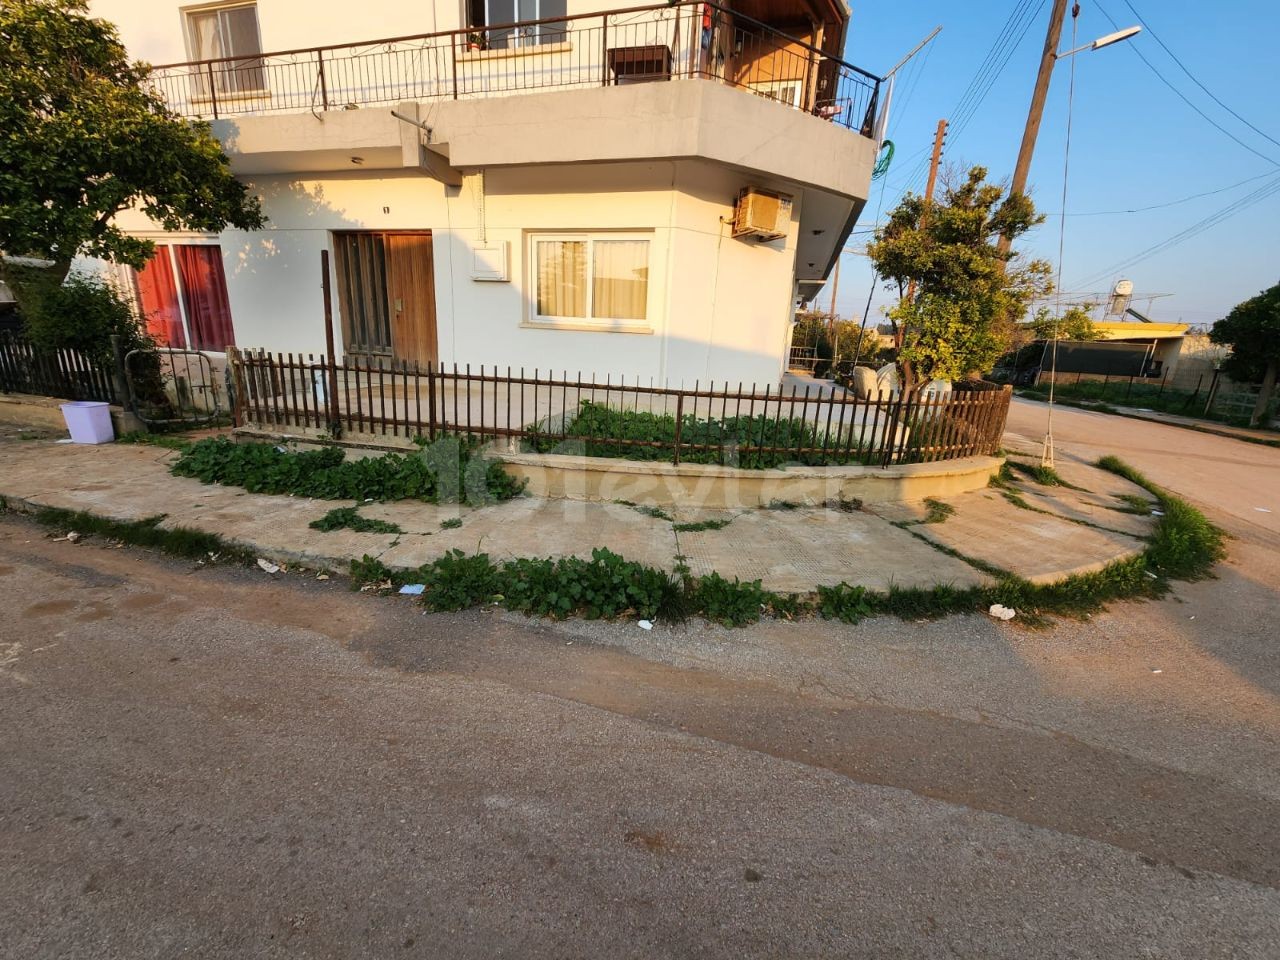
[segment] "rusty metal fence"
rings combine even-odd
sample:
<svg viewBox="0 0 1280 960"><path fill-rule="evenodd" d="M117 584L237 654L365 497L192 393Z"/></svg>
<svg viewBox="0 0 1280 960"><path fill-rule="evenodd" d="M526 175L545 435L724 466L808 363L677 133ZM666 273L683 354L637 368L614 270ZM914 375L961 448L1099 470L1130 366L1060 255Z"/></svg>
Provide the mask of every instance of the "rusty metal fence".
<svg viewBox="0 0 1280 960"><path fill-rule="evenodd" d="M869 136L877 113L880 78L775 27L712 3L678 2L360 42L153 66L148 82L173 110L185 116L215 119L240 115L342 109L434 99L463 99L648 81L701 78L741 88Z"/></svg>
<svg viewBox="0 0 1280 960"><path fill-rule="evenodd" d="M892 464L939 461L997 452L1010 403L1011 388L992 384L958 385L951 394L887 396L862 400L837 387L711 384L677 388L612 377L600 381L562 373L437 364L372 366L356 362L328 363L324 357L231 349L228 354L236 425L274 434L341 437L369 442L459 436L482 440L504 439L526 450L730 465L825 464Z"/></svg>
<svg viewBox="0 0 1280 960"><path fill-rule="evenodd" d="M0 334L0 392L13 392L82 401L118 402L113 364L103 362L77 350L67 349L45 350L16 334Z"/></svg>

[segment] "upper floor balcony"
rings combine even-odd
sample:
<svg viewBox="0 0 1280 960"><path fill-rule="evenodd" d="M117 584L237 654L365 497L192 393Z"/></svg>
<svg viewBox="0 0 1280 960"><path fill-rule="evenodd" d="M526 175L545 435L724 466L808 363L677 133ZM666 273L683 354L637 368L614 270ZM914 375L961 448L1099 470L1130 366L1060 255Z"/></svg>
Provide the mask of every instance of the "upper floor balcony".
<svg viewBox="0 0 1280 960"><path fill-rule="evenodd" d="M838 58L844 30L824 32L820 26L773 25L715 3L678 2L352 43L193 61L153 67L150 82L176 112L192 118L225 119L250 115L324 112L416 101L461 101L588 88L699 79L739 89L870 138L875 124L881 79Z"/></svg>

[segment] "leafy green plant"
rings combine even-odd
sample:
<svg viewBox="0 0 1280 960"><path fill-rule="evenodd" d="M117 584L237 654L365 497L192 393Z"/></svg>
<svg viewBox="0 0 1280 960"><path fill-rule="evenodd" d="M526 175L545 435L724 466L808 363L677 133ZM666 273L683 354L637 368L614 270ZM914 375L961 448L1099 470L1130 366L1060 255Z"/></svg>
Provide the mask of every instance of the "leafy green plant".
<svg viewBox="0 0 1280 960"><path fill-rule="evenodd" d="M498 570L485 553L469 555L460 550L454 549L419 569L421 581L425 586L422 603L430 610L448 612L457 611L492 601L500 592L501 581Z"/></svg>
<svg viewBox="0 0 1280 960"><path fill-rule="evenodd" d="M682 583L659 570L626 559L606 549L598 548L592 552L591 559L570 558L506 561L501 572L501 590L504 606L526 614L562 617L577 613L590 619L617 617L630 612L641 618L654 619L665 609L668 615L682 606L671 593L683 589Z"/></svg>
<svg viewBox="0 0 1280 960"><path fill-rule="evenodd" d="M451 518L448 518L440 522L440 527L443 529L456 529L461 527L463 523L462 519L458 517Z"/></svg>
<svg viewBox="0 0 1280 960"><path fill-rule="evenodd" d="M293 453L267 443L235 443L225 438L212 438L193 443L169 468L174 475L195 478L203 482L239 486L254 493L285 494L323 499L372 500L387 501L415 499L434 502L459 498L471 503L510 499L522 492L524 484L509 476L498 462L473 458L468 448L455 443L444 455L432 458L430 448L421 455L389 454L346 461L341 448L329 447Z"/></svg>
<svg viewBox="0 0 1280 960"><path fill-rule="evenodd" d="M833 434L825 445L817 426L802 418L755 414L703 420L687 413L680 421L681 460L686 463L729 464L745 469L768 469L795 462L811 465L862 463L864 457L856 443ZM622 410L584 400L572 420L564 427L564 437L534 437L527 441L532 450L548 453L568 439L580 445L582 454L593 457L614 457L637 460L670 460L674 457L677 422L675 416L644 411Z"/></svg>
<svg viewBox="0 0 1280 960"><path fill-rule="evenodd" d="M762 588L760 580L743 582L735 578L731 581L713 572L699 579L696 588L696 607L707 619L729 626L741 626L759 621L763 610L774 595Z"/></svg>
<svg viewBox="0 0 1280 960"><path fill-rule="evenodd" d="M817 590L818 598L817 611L825 619L835 619L850 623L856 623L875 614L876 610L875 596L863 586L851 586L845 582L834 586L818 586Z"/></svg>
<svg viewBox="0 0 1280 960"><path fill-rule="evenodd" d="M356 507L335 508L309 524L310 528L328 532L341 529L349 529L356 532L366 533L393 534L404 533L396 523L361 516Z"/></svg>

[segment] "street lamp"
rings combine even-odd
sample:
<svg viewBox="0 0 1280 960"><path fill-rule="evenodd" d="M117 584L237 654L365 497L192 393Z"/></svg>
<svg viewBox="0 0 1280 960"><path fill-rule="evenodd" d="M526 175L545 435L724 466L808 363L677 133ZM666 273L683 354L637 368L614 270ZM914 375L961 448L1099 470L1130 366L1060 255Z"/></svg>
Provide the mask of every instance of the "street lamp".
<svg viewBox="0 0 1280 960"><path fill-rule="evenodd" d="M1141 26L1132 26L1104 36L1089 43L1055 55L1055 60L1065 59L1087 49L1096 50L1129 39L1141 32Z"/></svg>
<svg viewBox="0 0 1280 960"><path fill-rule="evenodd" d="M1128 27L1062 53L1056 53L1061 31L1059 8L1065 9L1065 0L1056 0L1041 68L1014 179L1016 192L1023 192L1048 84L1048 76L1057 60L1069 58L1086 49L1096 50L1133 37L1142 30L1137 26ZM1075 61L1071 61L1065 142L1057 272L1055 288L1056 301L1052 337L1051 370L1046 429L1041 458L1042 466L1052 468L1055 463L1053 416L1058 344L1058 323L1061 313L1062 268L1064 251L1069 163L1074 92ZM1072 41L1075 42L1080 8L1077 2L1072 9Z"/></svg>

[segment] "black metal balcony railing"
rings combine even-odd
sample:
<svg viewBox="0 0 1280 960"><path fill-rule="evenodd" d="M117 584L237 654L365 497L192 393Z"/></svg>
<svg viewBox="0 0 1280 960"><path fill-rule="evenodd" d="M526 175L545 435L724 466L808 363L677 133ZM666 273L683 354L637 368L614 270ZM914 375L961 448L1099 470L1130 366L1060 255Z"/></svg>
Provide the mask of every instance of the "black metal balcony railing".
<svg viewBox="0 0 1280 960"><path fill-rule="evenodd" d="M253 114L346 109L411 100L464 99L652 81L698 78L735 86L869 136L875 121L881 79L769 26L711 3L676 3L390 39L157 66L151 69L151 85L177 113L197 119Z"/></svg>

